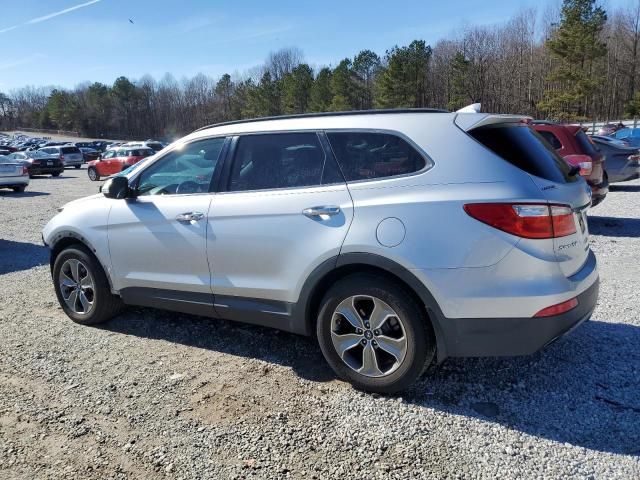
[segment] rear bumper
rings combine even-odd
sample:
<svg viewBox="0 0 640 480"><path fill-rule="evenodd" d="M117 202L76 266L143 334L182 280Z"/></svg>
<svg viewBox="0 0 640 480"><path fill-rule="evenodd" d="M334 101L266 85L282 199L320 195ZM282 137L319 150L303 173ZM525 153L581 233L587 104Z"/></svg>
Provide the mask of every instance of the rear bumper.
<svg viewBox="0 0 640 480"><path fill-rule="evenodd" d="M8 187L25 185L29 185L29 179L27 175L23 176L0 177L0 187Z"/></svg>
<svg viewBox="0 0 640 480"><path fill-rule="evenodd" d="M609 182L606 176L602 183L596 185L590 184L592 192L592 207L602 202L605 198L608 193L609 189Z"/></svg>
<svg viewBox="0 0 640 480"><path fill-rule="evenodd" d="M64 166L30 166L28 170L30 175L39 175L57 173L62 173L64 170Z"/></svg>
<svg viewBox="0 0 640 480"><path fill-rule="evenodd" d="M596 276L595 281L577 296L578 304L575 308L563 314L550 317L512 318L444 318L439 322L442 331L446 357L512 356L528 355L534 353L589 319L596 305L599 288L599 280ZM592 278L590 272L582 271L575 275L585 279ZM587 264L583 270L595 268L595 262L593 266Z"/></svg>

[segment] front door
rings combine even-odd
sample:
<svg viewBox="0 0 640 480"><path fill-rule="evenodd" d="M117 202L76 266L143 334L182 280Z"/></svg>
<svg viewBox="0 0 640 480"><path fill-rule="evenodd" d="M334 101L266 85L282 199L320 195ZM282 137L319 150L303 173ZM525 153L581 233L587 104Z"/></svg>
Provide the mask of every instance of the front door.
<svg viewBox="0 0 640 480"><path fill-rule="evenodd" d="M131 183L137 191L137 198L125 200L114 200L109 219L108 233L115 288L119 290L127 303L171 307L163 302L167 301L212 307L213 300L210 283L210 273L206 250L208 231L207 217L212 199L211 182L226 138L214 138L194 142L172 150L143 169ZM207 313L195 310L194 313Z"/></svg>

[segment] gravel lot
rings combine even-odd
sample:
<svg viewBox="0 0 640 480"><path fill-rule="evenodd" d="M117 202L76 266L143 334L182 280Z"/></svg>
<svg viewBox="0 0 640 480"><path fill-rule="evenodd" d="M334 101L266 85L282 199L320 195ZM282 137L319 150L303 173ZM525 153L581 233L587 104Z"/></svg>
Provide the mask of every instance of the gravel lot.
<svg viewBox="0 0 640 480"><path fill-rule="evenodd" d="M50 280L47 251L40 243L40 229L64 202L96 192L98 184L89 181L84 171L67 170L61 178L34 178L24 195L0 190L0 479L90 478L399 478L640 478L640 308L636 299L640 274L640 180L613 189L606 201L591 213L592 245L598 257L602 282L600 300L592 320L544 351L528 358L448 360L400 398L361 394L334 377L313 340L266 329L145 309L132 309L98 329L73 324L58 307Z"/></svg>

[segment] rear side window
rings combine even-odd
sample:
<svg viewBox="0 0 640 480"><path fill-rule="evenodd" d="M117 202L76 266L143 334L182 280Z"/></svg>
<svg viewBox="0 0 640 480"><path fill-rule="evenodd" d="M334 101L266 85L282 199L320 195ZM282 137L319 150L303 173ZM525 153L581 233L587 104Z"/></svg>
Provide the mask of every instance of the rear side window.
<svg viewBox="0 0 640 480"><path fill-rule="evenodd" d="M570 167L554 150L549 147L547 142L542 141L543 137L537 132L525 125L506 125L492 125L478 128L468 132L471 136L505 160L524 171L535 176L559 183L565 183L575 181L577 177L569 176Z"/></svg>
<svg viewBox="0 0 640 480"><path fill-rule="evenodd" d="M402 138L392 134L373 132L355 131L353 132L326 132L327 136L337 160L347 181L353 181L382 178L413 173L423 169L426 165L426 160L418 151Z"/></svg>
<svg viewBox="0 0 640 480"><path fill-rule="evenodd" d="M562 145L560 141L556 136L556 135L551 132L547 131L537 130L538 133L556 150L562 149Z"/></svg>
<svg viewBox="0 0 640 480"><path fill-rule="evenodd" d="M81 153L81 152L78 147L74 147L76 146L72 147L61 147L60 149L63 154L72 154Z"/></svg>
<svg viewBox="0 0 640 480"><path fill-rule="evenodd" d="M590 156L597 155L597 150L583 130L578 130L575 136L578 143L583 153Z"/></svg>
<svg viewBox="0 0 640 480"><path fill-rule="evenodd" d="M229 191L241 191L299 187L321 185L325 159L324 151L315 132L303 133L294 133L251 135L244 136L239 139L235 155L229 186Z"/></svg>

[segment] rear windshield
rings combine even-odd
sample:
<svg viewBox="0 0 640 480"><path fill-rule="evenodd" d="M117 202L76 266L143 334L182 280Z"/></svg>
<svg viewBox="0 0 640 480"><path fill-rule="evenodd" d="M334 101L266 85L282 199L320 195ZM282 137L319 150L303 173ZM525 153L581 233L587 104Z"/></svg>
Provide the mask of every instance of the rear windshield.
<svg viewBox="0 0 640 480"><path fill-rule="evenodd" d="M72 147L61 147L61 152L64 154L70 154L81 153L81 152L78 147L74 147L76 146Z"/></svg>
<svg viewBox="0 0 640 480"><path fill-rule="evenodd" d="M154 153L152 150L148 149L137 149L135 150L131 150L127 151L127 156L141 156L143 157L148 156Z"/></svg>
<svg viewBox="0 0 640 480"><path fill-rule="evenodd" d="M476 140L508 162L528 173L544 179L559 183L565 183L575 181L577 177L569 177L570 167L537 132L525 125L513 125L497 124L478 128L469 132Z"/></svg>
<svg viewBox="0 0 640 480"><path fill-rule="evenodd" d="M578 143L583 153L590 156L597 155L597 150L583 130L578 130L575 136Z"/></svg>

